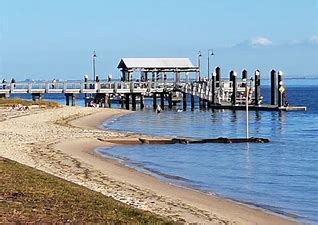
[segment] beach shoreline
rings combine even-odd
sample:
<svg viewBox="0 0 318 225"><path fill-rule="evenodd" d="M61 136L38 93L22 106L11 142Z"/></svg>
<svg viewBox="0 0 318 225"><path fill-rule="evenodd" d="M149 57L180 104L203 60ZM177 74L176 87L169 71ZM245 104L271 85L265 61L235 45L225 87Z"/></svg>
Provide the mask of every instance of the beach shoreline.
<svg viewBox="0 0 318 225"><path fill-rule="evenodd" d="M204 198L208 196L219 202L221 201L225 204L229 203L230 204L236 204L240 206L247 207L253 210L259 210L263 213L269 214L270 215L277 216L290 220L287 216L276 213L266 209L260 208L256 206L247 204L233 200L229 199L222 198L216 195L212 195L193 189L190 187L179 186L172 184L165 183L152 176L148 174L143 173L125 165L125 164L119 162L118 160L104 157L100 154L96 152L96 149L100 147L113 147L117 144L107 143L108 144L100 146L100 145L97 146L93 144L93 147L85 148L84 152L93 156L97 159L97 158L102 161L116 167L119 167L115 169L119 169L123 175L125 170L129 171L129 177L134 176L127 181L136 185L141 186L141 182L138 178L136 182L135 175L142 176L142 180L146 181L147 184L151 183L155 183L155 187L151 185L146 185L142 188L153 189L151 190L158 189L157 185L158 187L165 189L173 189L174 194L182 190L183 194L194 195L202 201L202 197ZM88 127L91 129L101 129L101 123L88 124L91 116L87 116L86 118L81 118L81 121L75 120L70 124L80 127ZM110 117L102 119L97 115L98 119L95 121L103 122L112 118ZM157 194L160 190L156 190ZM284 223L279 222L280 225ZM160 193L161 194L168 194L166 193ZM163 185L159 185L160 182ZM268 223L271 220L267 220ZM120 115L125 115L124 113ZM155 182L158 181L159 183ZM246 223L247 221L243 222Z"/></svg>
<svg viewBox="0 0 318 225"><path fill-rule="evenodd" d="M162 182L154 177L126 166L115 160L103 157L94 151L97 147L114 146L115 144L98 140L98 138L107 139L126 139L128 142L138 140L139 134L126 134L112 131L102 130L100 126L102 122L115 116L120 116L131 112L122 110L114 110L75 108L63 108L65 109L48 110L37 115L41 125L50 123L50 127L42 137L47 142L37 147L35 152L29 142L25 145L21 144L20 148L27 147L26 151L22 150L24 157L17 157L11 154L9 144L4 146L9 149L1 155L22 163L26 164L68 180L77 183L138 208L151 211L170 218L176 221L207 224L296 224L293 220L282 215L278 215L259 208L240 203L186 188L180 187ZM24 121L18 117L1 122L4 124L10 121L17 125L15 120ZM54 128L58 130L53 132L56 137L47 138L48 132ZM14 128L9 129L7 124L8 129L13 132ZM43 159L49 155L49 159ZM35 117L31 113L30 117ZM64 135L69 135L68 139Z"/></svg>

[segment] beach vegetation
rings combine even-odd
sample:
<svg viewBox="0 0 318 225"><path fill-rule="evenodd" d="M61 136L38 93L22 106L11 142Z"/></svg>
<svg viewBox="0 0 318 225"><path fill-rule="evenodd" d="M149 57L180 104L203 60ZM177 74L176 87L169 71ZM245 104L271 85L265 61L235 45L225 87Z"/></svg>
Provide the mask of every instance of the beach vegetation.
<svg viewBox="0 0 318 225"><path fill-rule="evenodd" d="M38 106L41 108L57 108L62 106L56 102L53 102L41 100L36 101L28 100L17 98L0 98L0 107L11 107L21 104L19 105L28 106Z"/></svg>
<svg viewBox="0 0 318 225"><path fill-rule="evenodd" d="M115 200L102 194L88 189L84 187L67 181L35 169L4 158L0 158L0 223L94 223L117 224L173 224L171 220L146 211L140 210L128 205Z"/></svg>

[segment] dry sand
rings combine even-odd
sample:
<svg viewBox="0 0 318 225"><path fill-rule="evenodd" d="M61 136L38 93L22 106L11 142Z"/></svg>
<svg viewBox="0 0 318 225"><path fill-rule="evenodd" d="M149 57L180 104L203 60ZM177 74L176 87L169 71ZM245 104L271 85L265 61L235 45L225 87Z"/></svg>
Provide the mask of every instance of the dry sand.
<svg viewBox="0 0 318 225"><path fill-rule="evenodd" d="M169 217L176 221L185 221L189 223L212 224L296 224L292 220L241 204L214 196L160 182L155 178L126 167L115 161L101 157L94 152L95 148L107 145L111 146L115 144L102 142L97 139L118 139L135 142L139 137L134 134L128 134L102 130L95 128L112 115L124 115L127 111L112 109L101 109L70 107L58 108L60 109L44 110L14 116L10 116L12 112L1 109L0 126L0 156L5 157L36 168L97 191L138 208L148 210L161 215Z"/></svg>

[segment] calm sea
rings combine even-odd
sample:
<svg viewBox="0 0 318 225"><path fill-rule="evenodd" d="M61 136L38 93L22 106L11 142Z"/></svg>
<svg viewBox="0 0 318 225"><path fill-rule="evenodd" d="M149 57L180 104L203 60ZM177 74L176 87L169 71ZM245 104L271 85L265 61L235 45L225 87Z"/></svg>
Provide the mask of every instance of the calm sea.
<svg viewBox="0 0 318 225"><path fill-rule="evenodd" d="M244 144L158 145L151 146L147 145L125 146L107 149L100 148L97 151L106 157L113 157L127 165L143 172L148 173L166 182L188 187L242 202L258 206L268 210L294 217L305 223L318 224L318 100L318 80L286 80L288 102L292 105L304 105L308 107L308 112L249 112L250 136L270 138L271 142L267 144ZM245 111L201 111L197 109L193 111L177 112L181 105L174 109L157 114L150 108L109 121L103 124L106 129L123 130L131 132L169 136L210 138L215 137L245 137ZM269 89L267 85L262 88L264 98L269 100Z"/></svg>
<svg viewBox="0 0 318 225"><path fill-rule="evenodd" d="M308 107L308 112L250 112L250 136L271 138L271 142L267 144L234 144L168 145L147 145L125 146L107 149L100 148L96 151L107 157L115 158L125 164L138 170L152 175L163 181L192 188L238 201L261 207L265 209L294 217L303 222L318 225L318 79L307 79L305 80L285 80L288 100L291 105L304 105ZM215 137L243 137L245 133L245 111L200 111L197 107L194 111L178 112L181 106L159 114L153 113L150 102L145 110L107 121L104 125L105 129L121 130L132 132L169 136L210 138ZM46 95L45 99L65 103L64 95ZM261 88L265 100L269 101L269 87L265 85ZM78 105L84 105L83 98L79 96ZM29 94L18 97L30 98Z"/></svg>

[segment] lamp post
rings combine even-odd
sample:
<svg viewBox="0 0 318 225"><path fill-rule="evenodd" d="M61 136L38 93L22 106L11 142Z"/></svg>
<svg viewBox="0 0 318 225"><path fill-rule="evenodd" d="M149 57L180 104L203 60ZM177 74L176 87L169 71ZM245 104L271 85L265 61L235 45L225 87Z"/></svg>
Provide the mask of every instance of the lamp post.
<svg viewBox="0 0 318 225"><path fill-rule="evenodd" d="M210 55L213 56L214 54L213 49L208 49L208 80L210 80Z"/></svg>
<svg viewBox="0 0 318 225"><path fill-rule="evenodd" d="M93 75L94 83L96 80L96 72L95 63L96 59L97 55L96 57L96 53L94 50L92 58L93 68Z"/></svg>
<svg viewBox="0 0 318 225"><path fill-rule="evenodd" d="M201 51L199 51L198 54L198 62L199 76L199 81L201 81L200 67L202 54L201 55Z"/></svg>

